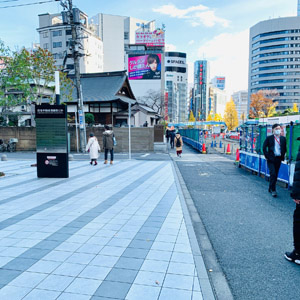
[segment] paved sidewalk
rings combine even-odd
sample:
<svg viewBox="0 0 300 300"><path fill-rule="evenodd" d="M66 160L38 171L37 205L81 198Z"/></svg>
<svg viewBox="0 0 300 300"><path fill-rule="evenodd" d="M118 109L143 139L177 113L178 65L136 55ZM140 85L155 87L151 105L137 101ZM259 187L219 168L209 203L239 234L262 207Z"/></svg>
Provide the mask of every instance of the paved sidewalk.
<svg viewBox="0 0 300 300"><path fill-rule="evenodd" d="M0 178L0 299L16 300L21 299L60 299L84 300L89 299L142 299L187 300L214 299L202 258L197 245L180 187L172 163L168 161L116 161L113 166L101 165L91 167L87 161L70 161L70 179L37 179L36 168L30 167L31 161L0 161L0 168L7 176ZM199 281L204 284L200 287Z"/></svg>

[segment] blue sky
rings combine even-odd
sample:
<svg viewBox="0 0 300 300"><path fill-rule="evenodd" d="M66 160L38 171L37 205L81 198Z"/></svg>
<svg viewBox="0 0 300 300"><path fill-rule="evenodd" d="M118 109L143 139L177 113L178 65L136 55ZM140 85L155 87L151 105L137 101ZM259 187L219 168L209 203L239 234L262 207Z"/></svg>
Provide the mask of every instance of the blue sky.
<svg viewBox="0 0 300 300"><path fill-rule="evenodd" d="M167 1L161 0L144 1L130 0L121 1L113 0L108 1L100 0L73 0L74 5L81 9L90 16L101 13L130 16L147 20L155 19L158 26L164 23L166 27L166 41L168 49L187 52L189 67L189 81L192 82L193 62L198 59L208 59L211 63L211 77L218 75L225 75L228 93L242 89L246 89L248 80L248 36L249 28L258 22L266 19L296 15L297 5L297 0L205 0L201 1L189 0L171 0ZM62 10L57 2L32 6L15 8L0 9L0 37L10 48L15 49L24 46L29 47L32 43L39 42L36 30L38 26L38 14L49 12L54 14ZM0 6L13 5L37 2L42 0L19 0L11 2L4 2L0 0Z"/></svg>

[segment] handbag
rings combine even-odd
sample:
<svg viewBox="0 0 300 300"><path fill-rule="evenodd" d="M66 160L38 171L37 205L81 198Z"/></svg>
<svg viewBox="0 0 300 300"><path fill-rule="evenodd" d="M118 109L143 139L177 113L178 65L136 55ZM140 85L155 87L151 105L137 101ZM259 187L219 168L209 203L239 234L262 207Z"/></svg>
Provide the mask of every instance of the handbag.
<svg viewBox="0 0 300 300"><path fill-rule="evenodd" d="M117 144L117 142L115 136L113 136L113 145L116 146Z"/></svg>

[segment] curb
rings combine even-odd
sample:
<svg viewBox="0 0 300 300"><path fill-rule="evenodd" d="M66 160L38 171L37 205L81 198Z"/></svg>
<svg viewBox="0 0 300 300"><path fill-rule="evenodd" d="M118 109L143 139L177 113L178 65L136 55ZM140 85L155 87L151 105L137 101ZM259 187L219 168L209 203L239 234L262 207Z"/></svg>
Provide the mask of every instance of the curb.
<svg viewBox="0 0 300 300"><path fill-rule="evenodd" d="M204 300L216 299L221 300L234 300L234 299L225 276L218 261L214 250L211 244L204 225L200 217L178 167L172 156L170 155L171 159L172 159L175 176L175 180L178 190L179 196L188 233L198 275L199 282L202 292ZM207 270L213 270L208 272Z"/></svg>

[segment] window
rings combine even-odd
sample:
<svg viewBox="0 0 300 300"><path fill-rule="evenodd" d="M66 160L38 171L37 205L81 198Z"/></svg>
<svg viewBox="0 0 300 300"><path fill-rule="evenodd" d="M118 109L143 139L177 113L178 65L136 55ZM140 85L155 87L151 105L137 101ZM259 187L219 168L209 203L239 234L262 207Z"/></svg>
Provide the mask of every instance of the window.
<svg viewBox="0 0 300 300"><path fill-rule="evenodd" d="M66 67L67 69L72 70L74 69L74 64L67 64Z"/></svg>
<svg viewBox="0 0 300 300"><path fill-rule="evenodd" d="M43 45L43 49L45 49L45 50L49 48L49 44L48 43L44 43Z"/></svg>
<svg viewBox="0 0 300 300"><path fill-rule="evenodd" d="M48 36L48 31L45 31L41 34L43 34L43 38L47 38Z"/></svg>
<svg viewBox="0 0 300 300"><path fill-rule="evenodd" d="M72 34L71 30L66 30L66 35L72 35Z"/></svg>
<svg viewBox="0 0 300 300"><path fill-rule="evenodd" d="M57 48L62 47L62 42L53 42L53 48Z"/></svg>
<svg viewBox="0 0 300 300"><path fill-rule="evenodd" d="M100 112L100 105L98 104L90 104L89 107L89 111L92 112Z"/></svg>
<svg viewBox="0 0 300 300"><path fill-rule="evenodd" d="M129 32L124 32L124 39L127 39L128 41L129 37Z"/></svg>
<svg viewBox="0 0 300 300"><path fill-rule="evenodd" d="M52 31L52 36L54 37L58 36L62 36L62 30L55 30L57 31Z"/></svg>

